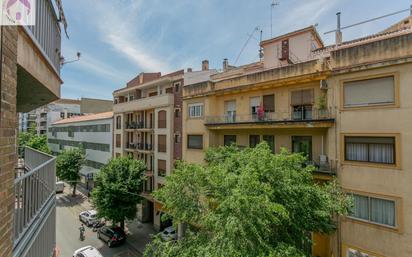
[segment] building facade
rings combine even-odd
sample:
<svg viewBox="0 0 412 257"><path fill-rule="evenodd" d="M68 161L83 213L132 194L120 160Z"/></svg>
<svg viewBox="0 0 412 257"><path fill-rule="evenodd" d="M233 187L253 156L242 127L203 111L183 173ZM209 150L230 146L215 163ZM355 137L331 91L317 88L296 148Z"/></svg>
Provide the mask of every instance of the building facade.
<svg viewBox="0 0 412 257"><path fill-rule="evenodd" d="M93 175L97 173L103 165L107 164L113 156L112 152L113 148L113 112L104 112L106 113L93 114L65 119L54 122L48 130L48 144L54 155L57 154L67 149L76 148L81 148L85 150L86 162L80 171L81 177L81 182L85 184L86 189L90 190L94 187L93 179Z"/></svg>
<svg viewBox="0 0 412 257"><path fill-rule="evenodd" d="M35 128L37 134L40 135L47 134L48 129L54 122L59 120L81 115L80 107L81 101L72 99L60 99L41 107L27 113L19 113L19 131L24 132L33 127Z"/></svg>
<svg viewBox="0 0 412 257"><path fill-rule="evenodd" d="M157 230L167 226L161 220L162 211L160 206L149 194L163 185L165 181L165 177L169 175L174 166L175 160L181 160L182 156L181 140L182 130L182 123L181 108L182 102L183 70L162 76L160 73L142 73L128 83L126 87L113 92L114 100L113 110L114 114L114 157L125 156L131 156L136 159L143 160L146 164L147 170L146 174L147 180L143 189L144 200L139 208L138 217L144 222L152 222Z"/></svg>
<svg viewBox="0 0 412 257"><path fill-rule="evenodd" d="M25 156L27 165L31 164L27 173L21 176L14 172L17 165L17 151L16 147L18 126L17 112L28 112L38 107L54 101L60 97L60 86L62 82L60 75L60 64L61 34L60 23L66 24L61 1L55 1L37 0L35 12L44 14L36 16L36 26L1 26L0 31L1 64L0 75L0 150L0 211L1 215L0 224L1 231L0 252L0 257L21 256L32 256L36 257L53 256L55 248L55 183L54 179L55 169L55 161L53 157L28 149ZM48 178L39 182L39 174L44 175ZM22 212L27 214L23 220ZM53 5L60 7L55 9ZM41 195L45 197L34 197Z"/></svg>
<svg viewBox="0 0 412 257"><path fill-rule="evenodd" d="M395 28L372 36L325 47L313 26L261 42L264 55L262 61L238 67L231 67L224 60L223 71L196 83L185 83L183 93L183 160L202 164L204 157L204 150L214 146L234 144L251 147L265 140L276 154L284 147L291 152L300 152L306 155L309 163L315 166L314 176L319 182L337 177L344 190L354 198L354 207L348 216L338 218L338 231L333 235L313 234L312 255L322 257L337 256L350 257L355 256L396 257L410 256L412 248L407 242L410 238L409 224L412 220L409 209L411 199L409 192L408 160L411 128L406 120L411 111L408 100L411 96L409 86L411 80L412 32L410 27Z"/></svg>

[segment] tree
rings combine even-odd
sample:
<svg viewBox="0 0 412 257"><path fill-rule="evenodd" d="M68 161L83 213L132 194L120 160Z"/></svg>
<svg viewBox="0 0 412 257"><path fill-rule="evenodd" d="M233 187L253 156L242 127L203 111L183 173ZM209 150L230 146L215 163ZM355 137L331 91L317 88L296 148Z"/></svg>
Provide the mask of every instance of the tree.
<svg viewBox="0 0 412 257"><path fill-rule="evenodd" d="M76 194L76 189L77 183L80 179L80 175L79 173L82 167L85 162L85 158L84 149L74 148L72 149L66 150L59 154L57 158L56 166L57 170L57 175L61 180L65 181L71 185L73 189L72 195L75 196Z"/></svg>
<svg viewBox="0 0 412 257"><path fill-rule="evenodd" d="M19 146L19 152L20 156L22 156L24 147L26 147L27 146L45 153L51 154L51 151L47 143L47 139L46 135L37 135L36 132L34 125L28 129L28 132L21 132L20 131L18 140Z"/></svg>
<svg viewBox="0 0 412 257"><path fill-rule="evenodd" d="M192 256L218 257L223 256L270 256L274 257L305 256L307 247L311 245L311 232L332 233L336 228L334 214L346 214L351 202L334 181L322 185L313 180L313 167L304 165L306 159L300 154L291 154L283 149L280 154L274 155L266 143L261 143L256 148L238 149L234 146L211 149L206 153L206 165L179 163L172 175L166 178L165 186L153 193L154 197L163 203L163 207L173 219L175 223L183 223L190 224L188 231L183 239L176 242L164 242L158 237L146 248L145 256Z"/></svg>
<svg viewBox="0 0 412 257"><path fill-rule="evenodd" d="M96 178L96 185L92 192L92 200L97 210L98 216L110 220L114 223L120 222L122 228L124 228L124 219L133 219L136 217L137 205L141 200L140 194L142 190L142 184L145 179L144 174L146 167L142 161L133 159L129 157L122 157L113 159L101 169Z"/></svg>

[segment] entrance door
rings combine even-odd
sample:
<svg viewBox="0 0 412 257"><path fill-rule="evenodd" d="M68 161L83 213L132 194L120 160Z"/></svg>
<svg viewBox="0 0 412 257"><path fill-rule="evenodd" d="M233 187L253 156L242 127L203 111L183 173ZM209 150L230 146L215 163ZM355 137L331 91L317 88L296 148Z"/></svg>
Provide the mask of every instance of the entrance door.
<svg viewBox="0 0 412 257"><path fill-rule="evenodd" d="M292 152L295 153L302 153L306 156L308 161L312 161L312 137L310 136L293 136L292 139Z"/></svg>

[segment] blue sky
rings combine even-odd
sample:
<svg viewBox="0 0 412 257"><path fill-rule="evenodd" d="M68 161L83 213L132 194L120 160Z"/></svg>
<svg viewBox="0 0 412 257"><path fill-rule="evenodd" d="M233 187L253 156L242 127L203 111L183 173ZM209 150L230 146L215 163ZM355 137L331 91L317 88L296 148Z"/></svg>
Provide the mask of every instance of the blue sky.
<svg viewBox="0 0 412 257"><path fill-rule="evenodd" d="M68 24L69 39L63 38L62 51L66 61L75 58L77 50L82 53L81 61L63 66L62 72L62 98L76 98L85 97L111 99L113 90L122 87L140 72L153 72L160 71L164 73L184 68L200 69L202 59L209 59L211 68L221 68L223 58L228 58L232 65L250 34L257 26L263 30L263 39L270 38L270 7L272 0L90 0L65 0L63 3ZM333 34L323 35L323 33L336 27L336 12L341 11L342 26L389 13L408 8L412 2L407 0L278 0L279 4L273 10L273 37L307 26L318 24L317 28L326 44L332 43L334 39ZM406 17L408 13L403 13L345 30L342 37L347 40L375 33ZM239 58L237 65L258 61L259 33L255 33Z"/></svg>

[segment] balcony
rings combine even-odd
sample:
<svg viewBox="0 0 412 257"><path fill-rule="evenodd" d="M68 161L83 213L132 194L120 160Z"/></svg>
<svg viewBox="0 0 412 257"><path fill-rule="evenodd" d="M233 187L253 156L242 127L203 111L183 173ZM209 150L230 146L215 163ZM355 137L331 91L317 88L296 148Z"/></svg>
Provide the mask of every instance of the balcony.
<svg viewBox="0 0 412 257"><path fill-rule="evenodd" d="M60 74L61 38L60 21L65 21L63 9L59 7L59 14L56 13L51 0L36 0L36 20L34 26L19 27L17 35L17 81L18 87L17 94L18 112L26 112L53 101L60 97L60 86L62 82ZM33 92L37 94L33 98Z"/></svg>
<svg viewBox="0 0 412 257"><path fill-rule="evenodd" d="M113 110L115 113L130 112L142 110L145 110L168 106L174 103L174 98L173 94L168 93L166 94L149 97L139 99L126 102L114 104L113 106Z"/></svg>
<svg viewBox="0 0 412 257"><path fill-rule="evenodd" d="M244 128L246 129L255 127L264 128L300 127L330 127L334 125L335 120L330 110L321 110L313 109L311 110L284 112L267 112L260 114L255 114L239 115L234 111L227 112L227 115L215 116L207 116L205 124L209 129L226 129L229 127L234 126L239 129Z"/></svg>
<svg viewBox="0 0 412 257"><path fill-rule="evenodd" d="M130 151L134 151L146 153L150 153L153 152L153 145L148 143L133 143L129 142L128 144L127 142L127 146L126 150Z"/></svg>
<svg viewBox="0 0 412 257"><path fill-rule="evenodd" d="M336 175L337 169L337 165L336 161L332 160L329 160L327 156L321 154L317 160L309 161L306 165L311 165L315 168L314 172L314 176L317 178L321 179L325 179L327 180Z"/></svg>
<svg viewBox="0 0 412 257"><path fill-rule="evenodd" d="M134 121L130 122L126 122L125 127L126 130L130 130L147 131L152 131L154 126L151 124L147 124L145 125L143 121Z"/></svg>
<svg viewBox="0 0 412 257"><path fill-rule="evenodd" d="M54 255L56 235L55 218L55 186L56 180L55 157L51 156L30 148L24 148L24 165L23 172L17 173L14 183L15 200L14 211L14 234L13 257L26 256L39 256L50 257Z"/></svg>

